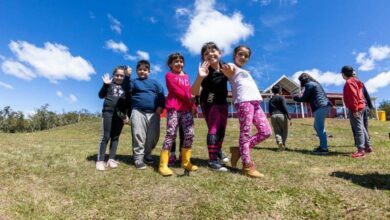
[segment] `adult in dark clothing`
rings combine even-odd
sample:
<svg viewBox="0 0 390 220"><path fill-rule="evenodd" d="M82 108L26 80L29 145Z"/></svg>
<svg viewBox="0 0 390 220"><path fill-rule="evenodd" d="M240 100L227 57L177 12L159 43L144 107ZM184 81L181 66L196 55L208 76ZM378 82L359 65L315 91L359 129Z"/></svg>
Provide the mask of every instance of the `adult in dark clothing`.
<svg viewBox="0 0 390 220"><path fill-rule="evenodd" d="M304 93L300 96L294 96L293 99L298 102L309 102L312 111L314 115L314 127L319 138L320 142L320 146L312 151L314 154L325 155L329 153L328 149L327 140L327 134L325 128L325 119L327 115L328 115L332 105L327 97L325 92L321 85L312 77L307 73L302 73L298 78L302 87L304 88Z"/></svg>
<svg viewBox="0 0 390 220"><path fill-rule="evenodd" d="M101 171L106 169L104 167L117 168L118 163L115 159L120 134L123 128L124 122L128 122L127 112L129 105L129 95L123 87L123 82L125 75L125 70L129 75L131 72L131 68L118 67L113 70L113 79L110 79L109 74L105 74L102 78L104 83L99 92L99 98L104 99L102 114L103 119L102 124L102 133L101 140L99 145L96 165L96 169ZM110 142L110 152L107 164L104 163L106 148L109 140Z"/></svg>
<svg viewBox="0 0 390 220"><path fill-rule="evenodd" d="M274 85L272 88L272 93L274 94L270 100L269 101L269 111L271 115L271 123L274 130L274 131L276 142L279 148L279 150L284 150L286 147L286 141L288 134L288 121L290 121L290 126L291 124L291 119L289 115L288 110L285 99L284 98L281 94L281 87L278 85Z"/></svg>

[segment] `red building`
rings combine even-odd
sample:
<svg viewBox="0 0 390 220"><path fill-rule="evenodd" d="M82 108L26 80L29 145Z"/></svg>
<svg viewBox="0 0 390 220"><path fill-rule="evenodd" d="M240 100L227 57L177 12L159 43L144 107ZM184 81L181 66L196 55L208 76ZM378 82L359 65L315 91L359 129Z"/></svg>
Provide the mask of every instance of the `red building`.
<svg viewBox="0 0 390 220"><path fill-rule="evenodd" d="M277 84L282 88L282 93L285 97L289 113L292 118L301 118L314 117L310 107L309 103L303 103L295 102L292 97L292 94L299 94L301 91L300 85L295 82L284 75L277 80L264 90L260 92L263 98L262 107L263 111L269 116L268 105L269 100L272 96L271 88ZM333 118L337 117L342 118L347 118L346 112L346 108L344 104L343 97L342 93L327 93L327 97L328 97L333 106L333 107L328 116L329 118ZM229 113L229 117L236 117L236 111L232 102L232 94L230 91L228 94ZM202 112L199 106L198 111L198 117L202 117ZM372 97L371 98L373 102L374 106L376 106L375 102L376 98Z"/></svg>

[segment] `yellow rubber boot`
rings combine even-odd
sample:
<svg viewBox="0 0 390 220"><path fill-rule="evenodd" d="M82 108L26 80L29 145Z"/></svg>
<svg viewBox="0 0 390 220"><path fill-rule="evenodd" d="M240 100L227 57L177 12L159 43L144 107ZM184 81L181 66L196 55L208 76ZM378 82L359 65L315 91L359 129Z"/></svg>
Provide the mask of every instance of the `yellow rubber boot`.
<svg viewBox="0 0 390 220"><path fill-rule="evenodd" d="M161 175L166 176L170 176L174 173L173 172L169 167L168 169L169 152L168 150L162 150L160 154L159 172Z"/></svg>
<svg viewBox="0 0 390 220"><path fill-rule="evenodd" d="M181 164L182 168L183 168L188 171L194 171L198 170L198 167L194 165L191 164L190 160L192 152L190 148L182 148L182 162Z"/></svg>
<svg viewBox="0 0 390 220"><path fill-rule="evenodd" d="M243 174L250 177L255 178L265 177L264 176L264 175L256 170L256 166L254 162L252 160L248 165L244 165L243 168Z"/></svg>
<svg viewBox="0 0 390 220"><path fill-rule="evenodd" d="M230 147L231 158L230 162L231 160L231 165L234 169L235 168L237 167L237 163L240 157L239 147Z"/></svg>

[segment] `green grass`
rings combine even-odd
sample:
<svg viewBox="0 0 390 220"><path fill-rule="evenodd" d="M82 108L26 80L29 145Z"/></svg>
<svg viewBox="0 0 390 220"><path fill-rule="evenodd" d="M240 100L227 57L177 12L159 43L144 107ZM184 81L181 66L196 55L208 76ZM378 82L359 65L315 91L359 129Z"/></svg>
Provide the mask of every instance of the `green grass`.
<svg viewBox="0 0 390 220"><path fill-rule="evenodd" d="M349 156L355 150L349 121L327 119L327 131L333 137L328 140L332 153L328 156L311 156L310 151L319 143L312 127L312 119L294 120L287 140L290 151L277 152L273 136L252 150L252 158L266 178L250 180L239 172L219 173L207 169L207 152L205 142L207 130L203 119L196 119L196 135L193 151L193 162L200 166L200 170L182 178L182 168L173 168L176 175L164 178L157 173L154 166L142 171L135 170L131 156L131 143L129 126L125 127L121 135L118 157L121 163L118 169L99 172L95 170L95 161L100 132L100 121L96 120L35 133L15 134L0 134L0 219L337 219L341 218L354 219L390 219L390 161L389 122L370 121L370 130L375 152L362 159L354 159ZM229 120L224 148L228 154L228 147L238 144L239 129L237 120ZM165 121L162 121L162 130L159 143L153 154L157 162L165 132Z"/></svg>

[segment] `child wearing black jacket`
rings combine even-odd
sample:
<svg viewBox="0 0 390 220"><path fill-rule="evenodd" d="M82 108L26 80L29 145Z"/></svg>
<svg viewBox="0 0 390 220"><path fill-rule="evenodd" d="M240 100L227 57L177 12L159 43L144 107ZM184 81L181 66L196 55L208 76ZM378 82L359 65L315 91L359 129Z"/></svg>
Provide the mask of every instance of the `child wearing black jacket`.
<svg viewBox="0 0 390 220"><path fill-rule="evenodd" d="M129 103L127 89L123 88L123 84L125 73L130 76L131 72L131 67L117 66L113 72L113 79L110 78L107 72L102 78L104 83L99 92L99 98L104 99L102 114L103 119L102 122L102 134L98 150L96 169L102 172L107 167L114 168L118 167L118 163L115 159L120 134L124 124L129 121L127 114ZM109 139L110 141L110 150L109 159L106 165L104 161L106 149Z"/></svg>

